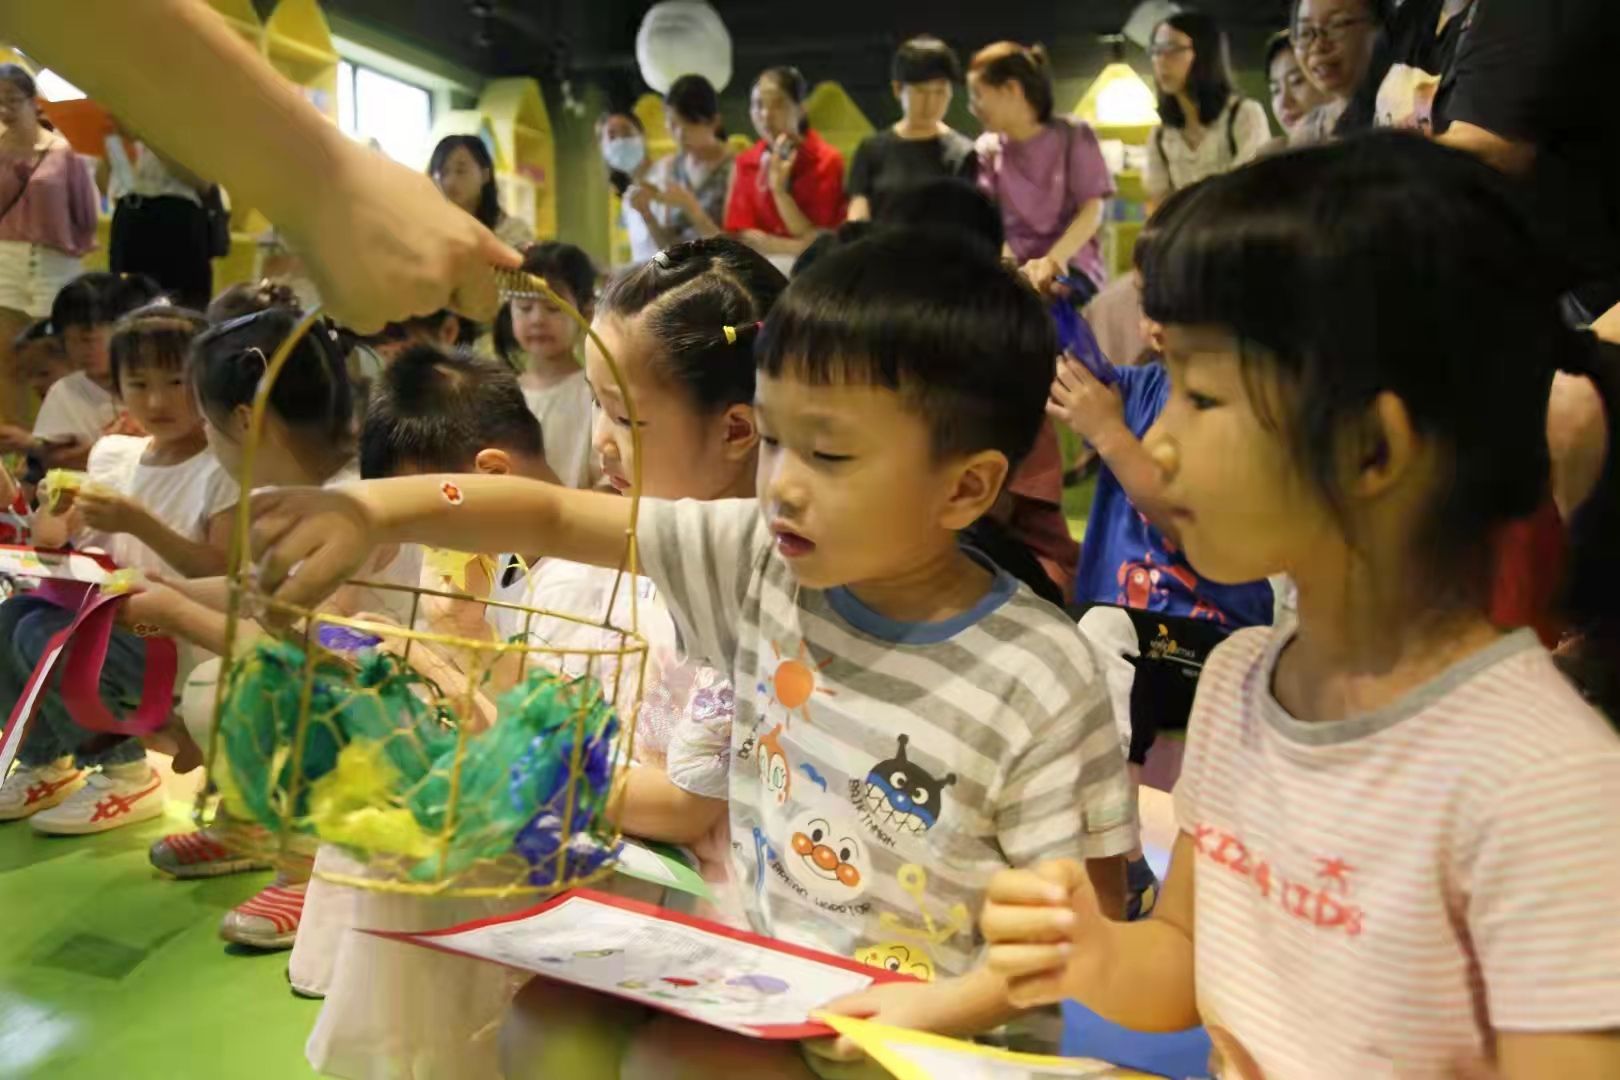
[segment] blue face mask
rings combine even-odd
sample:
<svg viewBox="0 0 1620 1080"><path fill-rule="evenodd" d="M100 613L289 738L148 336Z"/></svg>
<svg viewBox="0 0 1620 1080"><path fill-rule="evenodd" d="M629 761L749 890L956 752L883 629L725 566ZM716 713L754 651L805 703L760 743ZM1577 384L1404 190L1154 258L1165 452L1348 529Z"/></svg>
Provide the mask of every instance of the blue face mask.
<svg viewBox="0 0 1620 1080"><path fill-rule="evenodd" d="M604 141L602 147L602 156L605 162L611 169L627 174L633 174L642 165L646 155L645 139L639 135L634 136L611 138Z"/></svg>

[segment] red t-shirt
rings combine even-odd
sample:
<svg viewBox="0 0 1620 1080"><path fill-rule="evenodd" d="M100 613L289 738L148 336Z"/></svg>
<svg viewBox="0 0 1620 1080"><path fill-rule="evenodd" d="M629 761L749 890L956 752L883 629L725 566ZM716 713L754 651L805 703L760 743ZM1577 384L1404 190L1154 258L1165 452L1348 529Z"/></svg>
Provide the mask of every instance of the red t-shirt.
<svg viewBox="0 0 1620 1080"><path fill-rule="evenodd" d="M1051 421L1043 422L1034 447L1011 477L1007 489L1014 498L1012 517L1007 523L1008 531L1031 551L1067 599L1072 599L1080 557L1080 545L1074 540L1062 508L1063 459L1060 445Z"/></svg>
<svg viewBox="0 0 1620 1080"><path fill-rule="evenodd" d="M819 229L834 229L844 221L847 213L847 202L844 191L844 162L841 154L812 130L804 134L792 168L790 191L801 212ZM790 235L767 186L763 165L767 144L762 139L734 160L732 194L726 210L724 228L728 233L754 229L785 238Z"/></svg>

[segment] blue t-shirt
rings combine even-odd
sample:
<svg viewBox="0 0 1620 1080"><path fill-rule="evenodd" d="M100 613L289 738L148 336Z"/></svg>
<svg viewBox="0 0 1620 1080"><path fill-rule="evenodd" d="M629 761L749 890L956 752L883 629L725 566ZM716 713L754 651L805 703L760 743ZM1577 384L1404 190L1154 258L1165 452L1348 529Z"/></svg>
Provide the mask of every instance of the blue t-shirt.
<svg viewBox="0 0 1620 1080"><path fill-rule="evenodd" d="M1137 510L1113 473L1104 465L1100 472L1082 549L1075 594L1076 603L1106 603L1174 616L1208 619L1233 629L1272 623L1274 594L1266 581L1234 586L1205 581L1191 567L1183 554ZM1126 426L1140 439L1160 415L1168 399L1170 379L1162 363L1156 362L1116 370Z"/></svg>

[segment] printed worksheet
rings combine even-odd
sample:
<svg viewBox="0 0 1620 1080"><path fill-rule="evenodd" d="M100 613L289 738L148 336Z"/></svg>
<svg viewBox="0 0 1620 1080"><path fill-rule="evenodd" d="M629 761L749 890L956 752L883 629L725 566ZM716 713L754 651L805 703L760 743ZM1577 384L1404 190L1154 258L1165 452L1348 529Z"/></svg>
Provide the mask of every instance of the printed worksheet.
<svg viewBox="0 0 1620 1080"><path fill-rule="evenodd" d="M402 941L490 961L616 996L735 1033L766 1039L796 1039L831 1034L831 1028L809 1017L820 1007L882 981L897 981L893 973L732 929L716 923L587 890L575 890L527 912L424 934L381 934Z"/></svg>

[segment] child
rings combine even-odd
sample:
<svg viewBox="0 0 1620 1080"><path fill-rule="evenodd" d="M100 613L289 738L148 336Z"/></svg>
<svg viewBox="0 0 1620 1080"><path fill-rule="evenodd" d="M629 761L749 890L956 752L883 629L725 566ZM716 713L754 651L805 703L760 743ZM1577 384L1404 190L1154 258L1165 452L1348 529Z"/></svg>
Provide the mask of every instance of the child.
<svg viewBox="0 0 1620 1080"><path fill-rule="evenodd" d="M1200 666L1209 649L1233 629L1271 623L1273 592L1265 581L1236 585L1216 584L1197 575L1180 549L1176 524L1170 519L1157 469L1142 440L1164 410L1170 393L1170 376L1155 354L1140 366L1114 367L1094 351L1095 362L1104 365L1115 383L1108 387L1071 354L1060 361L1047 413L1085 440L1102 459L1074 588L1074 602L1083 612L1081 627L1103 654L1114 693L1115 716L1124 729L1133 781L1139 784L1148 753L1161 730L1184 730ZM1159 882L1141 850L1130 853L1128 918L1137 918L1151 911ZM1187 188L1172 194L1139 238L1135 252L1138 279L1157 239L1158 222L1187 197ZM1144 327L1145 338L1159 340L1157 327Z"/></svg>
<svg viewBox="0 0 1620 1080"><path fill-rule="evenodd" d="M41 406L33 428L34 444L27 449L47 468L85 468L91 445L118 422L119 414L110 373L108 345L113 325L124 315L157 299L161 292L155 282L142 275L118 275L97 272L81 275L62 288L53 305L50 323L62 341L69 362L75 370L52 385Z"/></svg>
<svg viewBox="0 0 1620 1080"><path fill-rule="evenodd" d="M593 482L590 447L590 396L578 355L584 332L569 314L551 304L545 297L517 297L502 308L494 334L496 351L520 369L525 398L541 423L546 442L546 460L565 486L586 487ZM572 244L545 241L527 250L521 269L545 280L558 295L590 319L598 275L587 254Z"/></svg>
<svg viewBox="0 0 1620 1080"><path fill-rule="evenodd" d="M360 477L354 459L351 391L335 331L324 323L311 331L294 351L274 384L250 486L337 484ZM272 307L211 328L196 338L191 363L191 384L203 413L209 447L229 475L239 476L251 402L269 359L291 333L301 316L285 307ZM132 615L218 654L224 651L224 593L218 580L203 582L163 582L130 603ZM220 934L228 941L261 948L287 948L293 943L308 877L307 854L301 865L286 866L275 884L225 915ZM215 876L262 866L228 839L234 824L226 821L214 829L164 838L152 848L151 859L158 868L180 878ZM346 614L379 610L404 623L410 618L410 595L350 586L339 591L329 606ZM413 547L380 552L361 574L369 581L415 587L420 577L420 550ZM207 745L206 730L192 733L197 744ZM211 702L202 710L211 719Z"/></svg>
<svg viewBox="0 0 1620 1080"><path fill-rule="evenodd" d="M35 321L19 335L14 344L14 356L20 376L38 401L43 402L50 389L56 382L72 373L74 369L68 358L62 341L49 320Z"/></svg>
<svg viewBox="0 0 1620 1080"><path fill-rule="evenodd" d="M1285 571L1298 586L1297 622L1237 632L1212 655L1202 680L1175 806L1181 833L1154 918L1124 926L1099 920L1085 878L1061 862L998 877L983 922L993 962L1025 1004L1075 997L1114 1022L1148 1031L1207 1024L1230 1076L1462 1076L1491 1061L1501 1078L1620 1076L1620 931L1613 916L1620 857L1610 835L1620 777L1620 742L1557 671L1531 631L1501 632L1488 618L1493 533L1536 509L1549 487L1546 404L1555 367L1578 372L1613 368L1616 352L1564 327L1529 226L1496 176L1472 159L1409 136L1385 135L1279 156L1210 181L1170 215L1146 271L1146 310L1164 329L1172 398L1147 441L1191 564L1214 581L1245 581Z"/></svg>
<svg viewBox="0 0 1620 1080"><path fill-rule="evenodd" d="M161 304L139 310L118 324L109 343L110 378L124 407L149 436L105 436L90 453L92 482L79 491L67 516L110 537L109 553L119 566L181 574L216 573L223 569L228 512L237 502L237 487L208 452L201 421L183 370L191 341L206 325L200 316ZM18 753L18 767L0 788L0 821L29 818L34 830L50 834L95 833L147 820L163 812L162 780L147 765L143 745L133 737L106 739L75 726L59 696L46 695ZM9 714L52 636L72 622L74 612L31 594L21 594L0 606L0 706ZM102 675L102 695L116 715L141 694L146 646L135 634L118 629L112 637Z"/></svg>
<svg viewBox="0 0 1620 1080"><path fill-rule="evenodd" d="M604 296L596 328L605 335L635 330L638 346L615 351L643 418L642 459L658 462L642 477L648 496L701 498L751 494L757 436L752 420L753 363L746 343L729 344L721 331L703 339L696 332L718 314L747 327L759 321L786 283L763 258L731 241L714 240L671 248L665 267L646 263L615 282ZM515 987L501 970L355 934L342 937L331 988L307 1051L312 1065L330 1076L370 1076L394 1063L410 1063L414 1075L485 1076L497 1073L493 1033ZM401 358L381 381L368 426L379 450L391 443L395 472L437 466L450 472L544 476L544 463L523 448L540 433L510 374L485 371L485 362L463 357L433 357L424 350ZM628 626L627 591L637 587L642 631L653 646L638 723L637 753L655 746L670 772L649 761L635 769L628 812L651 820L656 837L694 841L666 811L669 794L704 803L724 798L731 694L721 675L675 656L674 629L657 593L642 579L625 580L611 621ZM605 617L617 572L539 557L495 595L515 603ZM379 895L364 895L355 912L357 926L431 929L490 912L492 905L410 900ZM633 474L629 430L617 422L621 395L594 348L588 358L590 382L601 387L593 440L611 476ZM574 648L613 647L617 634L568 626L528 625L532 639ZM435 370L441 375L440 412L431 421L409 402ZM503 640L522 637L524 616L492 606L488 616ZM534 429L525 435L512 406Z"/></svg>
<svg viewBox="0 0 1620 1080"><path fill-rule="evenodd" d="M728 796L733 840L731 863L751 929L838 954L869 956L900 939L917 944L937 982L885 987L832 1006L921 1029L988 1031L1013 1016L1000 979L972 964L979 944L968 919L995 868L1030 864L1058 850L1094 860L1089 867L1119 910L1123 897L1122 855L1136 840L1125 767L1093 660L1072 622L960 548L956 534L987 511L1039 429L1056 347L1051 322L1037 297L987 254L953 236L897 230L833 252L789 286L760 334L756 402L761 441L758 500L642 502L637 540L647 573L669 601L688 652L730 670L737 695ZM262 582L291 600L322 595L378 541L394 537L441 543L474 538L480 548L530 549L615 567L632 520L625 501L503 478L469 477L460 506L446 507L434 477L266 496L258 506ZM572 1074L753 1075L774 1067L805 1074L798 1048L767 1045L642 1015L615 1002L553 990L539 993L540 1049L509 1064L509 1075L555 1075L559 1055L574 1063ZM913 902L897 882L927 880L927 898ZM637 345L634 330L607 339L622 350ZM622 404L604 398L605 411L624 424ZM554 1039L565 1024L591 1034ZM826 1044L810 1056L825 1071Z"/></svg>

